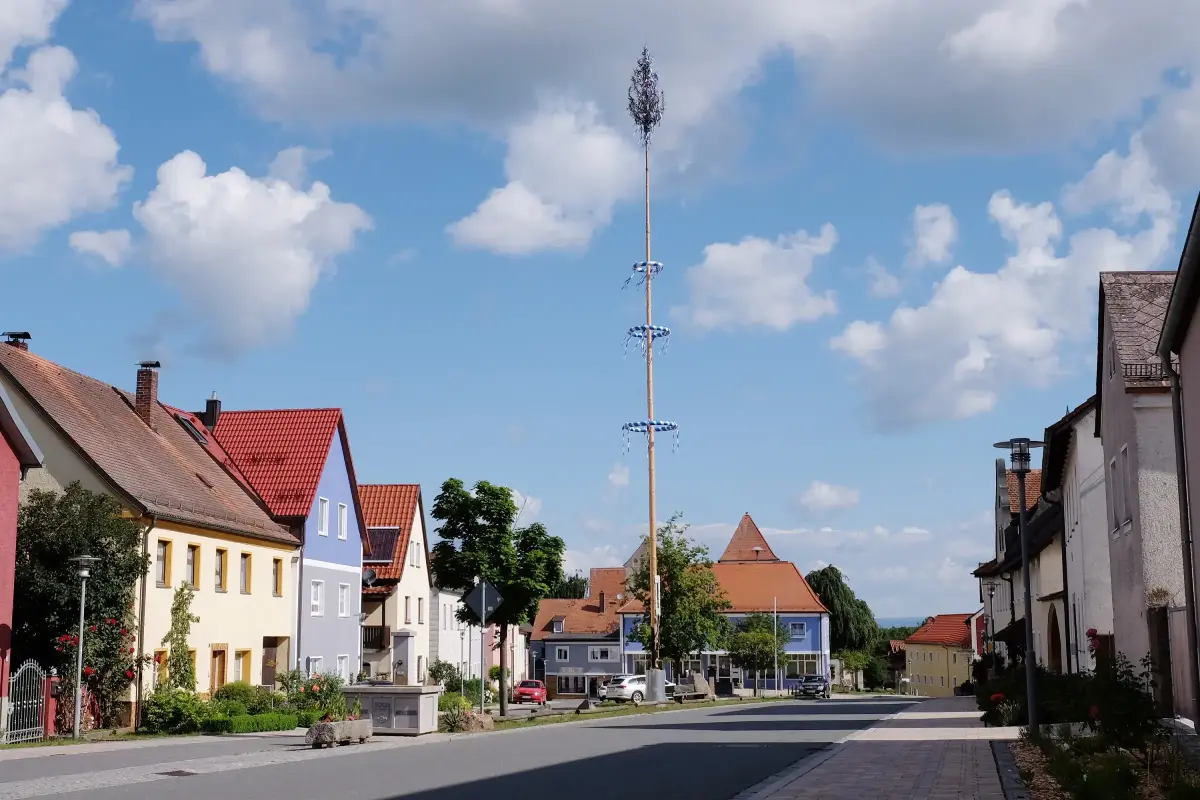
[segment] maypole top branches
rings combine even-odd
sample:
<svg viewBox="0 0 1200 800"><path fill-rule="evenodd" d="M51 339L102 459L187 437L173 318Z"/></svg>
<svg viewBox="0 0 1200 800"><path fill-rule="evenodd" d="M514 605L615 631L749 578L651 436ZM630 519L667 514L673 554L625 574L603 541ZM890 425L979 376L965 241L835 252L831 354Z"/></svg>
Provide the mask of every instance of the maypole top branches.
<svg viewBox="0 0 1200 800"><path fill-rule="evenodd" d="M644 148L648 148L653 131L661 122L665 106L663 94L659 89L657 73L653 69L652 61L648 49L644 48L632 74L628 94L628 109Z"/></svg>

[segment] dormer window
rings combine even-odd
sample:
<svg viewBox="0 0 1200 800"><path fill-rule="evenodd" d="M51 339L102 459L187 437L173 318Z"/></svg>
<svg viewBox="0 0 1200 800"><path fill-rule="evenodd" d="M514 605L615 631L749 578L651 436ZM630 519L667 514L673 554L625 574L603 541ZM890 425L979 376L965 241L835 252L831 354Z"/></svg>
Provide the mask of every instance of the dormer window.
<svg viewBox="0 0 1200 800"><path fill-rule="evenodd" d="M564 629L564 618L561 617L553 619L552 624L554 633L559 634L563 633Z"/></svg>

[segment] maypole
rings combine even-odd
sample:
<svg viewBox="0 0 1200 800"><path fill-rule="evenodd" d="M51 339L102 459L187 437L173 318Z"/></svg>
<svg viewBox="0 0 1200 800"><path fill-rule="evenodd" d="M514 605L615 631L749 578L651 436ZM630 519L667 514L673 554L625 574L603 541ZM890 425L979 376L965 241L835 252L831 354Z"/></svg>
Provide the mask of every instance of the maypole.
<svg viewBox="0 0 1200 800"><path fill-rule="evenodd" d="M664 108L663 98L648 50L644 48L632 74L628 94L628 110L639 136L644 153L645 175L645 259L633 265L633 271L641 276L645 291L645 324L630 328L627 335L640 341L646 362L647 419L622 425L625 433L645 433L647 440L648 472L648 565L651 601L648 610L652 644L647 673L647 701L660 702L665 699L664 676L661 663L660 630L661 599L657 565L655 433L679 431L677 423L656 419L654 404L653 359L656 339L665 342L670 333L669 328L653 325L652 304L652 279L662 270L662 264L651 260L650 190L650 145L652 134L661 122Z"/></svg>

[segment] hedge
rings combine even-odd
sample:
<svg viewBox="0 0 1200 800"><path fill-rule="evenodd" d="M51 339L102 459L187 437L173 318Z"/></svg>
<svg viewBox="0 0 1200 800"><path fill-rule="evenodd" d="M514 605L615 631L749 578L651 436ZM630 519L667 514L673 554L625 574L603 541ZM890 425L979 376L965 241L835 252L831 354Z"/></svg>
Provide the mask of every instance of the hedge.
<svg viewBox="0 0 1200 800"><path fill-rule="evenodd" d="M257 732L290 731L298 727L298 720L295 714L268 713L256 715L242 715L230 717L214 717L205 721L203 729L208 733L250 733Z"/></svg>
<svg viewBox="0 0 1200 800"><path fill-rule="evenodd" d="M316 710L303 710L296 713L298 727L309 728L321 719L323 714Z"/></svg>

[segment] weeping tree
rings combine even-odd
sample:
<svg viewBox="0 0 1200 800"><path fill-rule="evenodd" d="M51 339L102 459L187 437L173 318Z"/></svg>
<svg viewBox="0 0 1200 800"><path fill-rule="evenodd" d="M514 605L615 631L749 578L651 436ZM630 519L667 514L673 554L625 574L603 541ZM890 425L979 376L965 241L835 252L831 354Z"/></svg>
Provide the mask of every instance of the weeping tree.
<svg viewBox="0 0 1200 800"><path fill-rule="evenodd" d="M869 651L879 636L879 630L873 613L865 601L858 598L846 582L844 576L836 566L830 565L809 573L805 578L829 611L830 617L830 647L832 652L853 651Z"/></svg>

